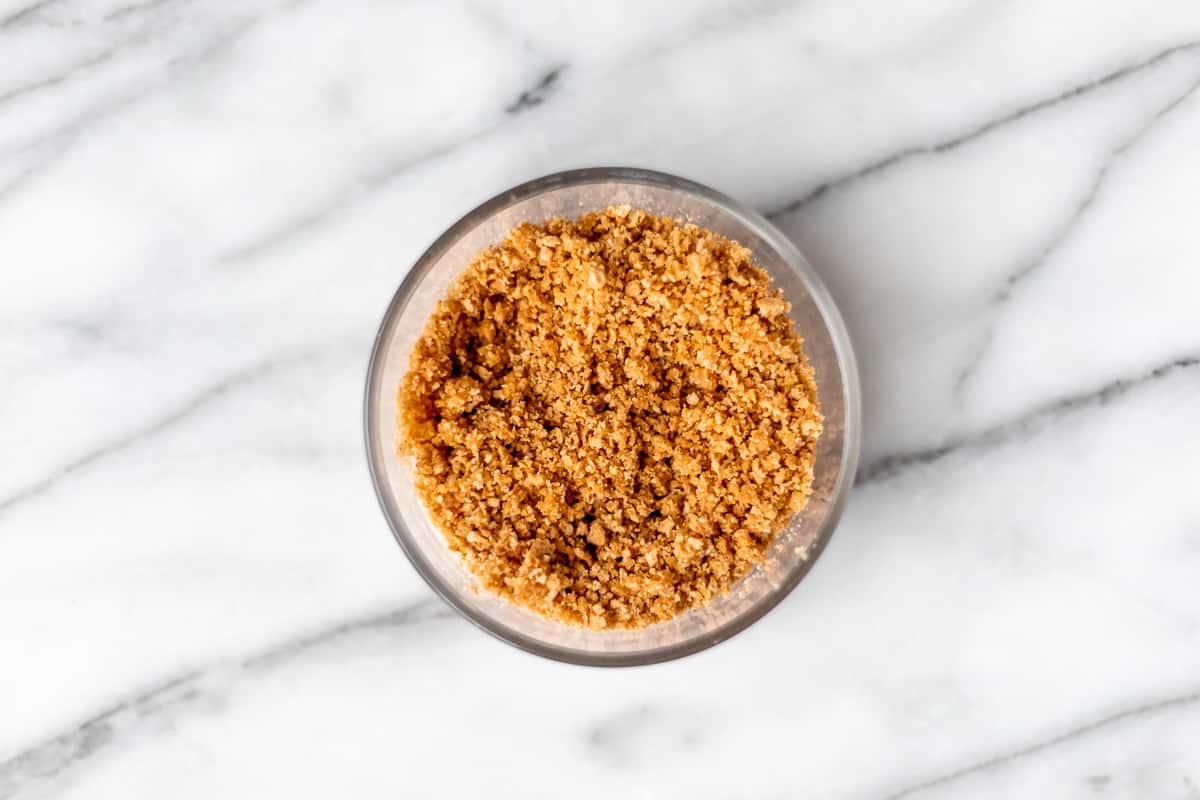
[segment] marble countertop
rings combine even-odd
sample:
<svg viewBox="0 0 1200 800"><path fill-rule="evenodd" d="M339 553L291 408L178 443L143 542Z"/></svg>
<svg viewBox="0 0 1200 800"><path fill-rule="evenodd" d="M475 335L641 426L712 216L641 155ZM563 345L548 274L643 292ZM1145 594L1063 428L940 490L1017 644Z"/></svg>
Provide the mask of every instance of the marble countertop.
<svg viewBox="0 0 1200 800"><path fill-rule="evenodd" d="M0 798L526 797L743 798L1200 798L1200 7L1194 0L953 0L536 4L511 0L0 0ZM456 217L504 187L554 170L602 164L645 166L700 180L765 212L808 254L844 311L862 365L865 412L864 464L841 526L814 571L778 609L733 641L675 663L633 670L582 669L536 659L482 635L432 596L395 546L373 496L362 453L360 407L366 358L379 318L408 265Z"/></svg>

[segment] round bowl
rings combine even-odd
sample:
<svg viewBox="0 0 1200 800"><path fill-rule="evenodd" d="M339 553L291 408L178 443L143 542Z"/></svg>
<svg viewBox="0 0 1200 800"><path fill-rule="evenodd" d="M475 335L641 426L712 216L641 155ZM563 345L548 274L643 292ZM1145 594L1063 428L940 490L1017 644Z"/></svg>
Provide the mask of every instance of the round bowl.
<svg viewBox="0 0 1200 800"><path fill-rule="evenodd" d="M375 490L395 538L423 579L448 603L483 630L519 648L541 656L577 664L619 666L647 664L677 658L710 647L745 629L782 600L806 575L832 535L852 484L858 459L861 422L859 381L851 345L841 317L825 287L794 245L762 216L712 189L675 176L640 169L594 168L556 173L515 187L480 205L455 223L420 257L399 286L383 318L370 359L365 396L365 430L367 453ZM577 215L621 204L689 221L744 244L792 304L792 317L815 373L825 426L817 448L813 489L809 502L767 550L765 560L723 597L664 622L637 630L592 630L553 622L484 591L451 550L416 495L407 464L397 456L396 394L413 346L438 300L444 297L449 285L479 251L499 241L517 223Z"/></svg>

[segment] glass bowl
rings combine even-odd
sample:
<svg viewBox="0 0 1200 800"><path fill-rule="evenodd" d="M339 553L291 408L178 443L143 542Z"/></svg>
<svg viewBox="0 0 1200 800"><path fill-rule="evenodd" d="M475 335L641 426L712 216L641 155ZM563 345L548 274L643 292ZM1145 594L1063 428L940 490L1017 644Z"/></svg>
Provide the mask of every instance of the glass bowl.
<svg viewBox="0 0 1200 800"><path fill-rule="evenodd" d="M706 187L668 174L629 168L593 168L556 173L515 187L487 201L453 224L415 263L396 291L380 326L369 363L365 401L365 433L368 459L375 489L394 536L422 578L451 606L488 633L531 653L571 663L616 666L648 664L680 657L710 647L745 629L782 600L808 572L830 538L843 509L857 466L861 426L860 393L856 364L844 324L827 290L794 245L761 215ZM796 514L768 551L765 560L723 597L673 619L638 630L590 630L551 621L483 591L448 546L416 495L407 464L396 455L396 394L411 351L437 301L445 296L449 285L479 251L495 243L518 223L579 214L621 204L693 222L745 245L792 304L792 316L815 374L825 425L816 453L813 492L806 508Z"/></svg>

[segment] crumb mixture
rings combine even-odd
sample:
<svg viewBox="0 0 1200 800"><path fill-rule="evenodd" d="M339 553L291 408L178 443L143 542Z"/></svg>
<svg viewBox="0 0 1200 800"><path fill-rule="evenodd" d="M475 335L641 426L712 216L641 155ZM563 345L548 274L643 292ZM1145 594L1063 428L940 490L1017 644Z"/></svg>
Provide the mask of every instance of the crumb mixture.
<svg viewBox="0 0 1200 800"><path fill-rule="evenodd" d="M415 347L399 393L400 453L413 459L417 491L452 548L488 589L552 619L593 627L640 627L668 619L726 592L749 571L811 493L815 444L822 430L814 376L788 315L789 306L745 248L710 231L624 206L542 225L522 224L475 258L437 307Z"/></svg>

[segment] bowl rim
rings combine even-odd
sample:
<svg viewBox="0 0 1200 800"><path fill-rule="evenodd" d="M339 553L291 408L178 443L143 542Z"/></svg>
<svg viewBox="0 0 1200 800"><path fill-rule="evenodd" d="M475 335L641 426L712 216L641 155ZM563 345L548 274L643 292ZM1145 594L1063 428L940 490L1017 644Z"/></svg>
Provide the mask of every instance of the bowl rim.
<svg viewBox="0 0 1200 800"><path fill-rule="evenodd" d="M591 167L551 173L517 185L494 196L467 212L442 233L416 260L395 291L379 325L368 362L363 403L365 445L368 467L378 502L397 543L424 582L452 608L484 632L525 652L560 662L588 666L637 666L664 662L688 656L726 641L757 622L794 590L819 560L842 516L856 474L861 441L861 393L857 364L849 334L832 296L799 249L764 216L712 188L672 174L636 167ZM395 457L392 448L383 453L372 401L382 389L383 343L419 284L437 261L460 237L501 209L549 190L616 180L684 191L717 206L736 217L769 244L801 276L828 329L842 378L845 418L841 468L835 481L826 515L805 559L800 560L784 580L758 603L704 635L677 643L640 651L612 652L582 650L544 643L494 619L463 602L458 592L444 584L405 528L380 468L383 457Z"/></svg>

